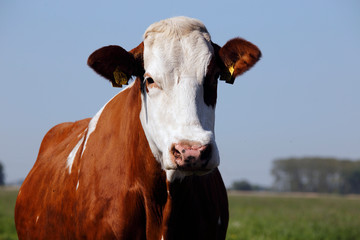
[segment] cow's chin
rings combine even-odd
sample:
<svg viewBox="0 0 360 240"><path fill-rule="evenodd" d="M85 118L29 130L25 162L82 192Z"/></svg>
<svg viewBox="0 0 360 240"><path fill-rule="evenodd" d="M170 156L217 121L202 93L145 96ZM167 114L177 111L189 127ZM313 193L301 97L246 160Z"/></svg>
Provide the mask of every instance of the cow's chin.
<svg viewBox="0 0 360 240"><path fill-rule="evenodd" d="M189 176L203 176L208 174L212 172L215 169L206 169L190 171L188 170L183 170L176 168L177 169L172 168L170 169L165 169L166 174L168 182L172 182L176 180L180 180L180 181Z"/></svg>
<svg viewBox="0 0 360 240"><path fill-rule="evenodd" d="M161 163L162 168L166 173L167 181L172 182L176 180L180 180L180 181L187 177L192 176L203 176L208 174L212 172L218 167L219 163L219 158L218 151L214 151L213 154L213 158L211 158L208 162L207 166L204 168L190 168L178 166L173 160L170 155L167 154L161 155L161 158L157 160Z"/></svg>

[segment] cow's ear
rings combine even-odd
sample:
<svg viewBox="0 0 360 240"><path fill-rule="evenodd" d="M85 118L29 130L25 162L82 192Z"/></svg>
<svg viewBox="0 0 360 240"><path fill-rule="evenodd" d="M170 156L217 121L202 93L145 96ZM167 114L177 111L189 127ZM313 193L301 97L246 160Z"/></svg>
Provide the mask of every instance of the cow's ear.
<svg viewBox="0 0 360 240"><path fill-rule="evenodd" d="M240 75L251 68L261 57L261 53L257 46L243 39L239 38L234 38L236 39L229 40L224 46L219 49L218 55L222 61L224 65L224 67L220 75L220 80L224 80L228 83L233 84L236 77Z"/></svg>
<svg viewBox="0 0 360 240"><path fill-rule="evenodd" d="M87 62L90 67L96 72L113 83L111 84L115 87L122 87L122 85L128 84L128 80L133 76L140 76L142 77L144 73L142 60L143 48L142 42L138 47L128 52L121 47L114 45L103 47L97 50L90 55Z"/></svg>

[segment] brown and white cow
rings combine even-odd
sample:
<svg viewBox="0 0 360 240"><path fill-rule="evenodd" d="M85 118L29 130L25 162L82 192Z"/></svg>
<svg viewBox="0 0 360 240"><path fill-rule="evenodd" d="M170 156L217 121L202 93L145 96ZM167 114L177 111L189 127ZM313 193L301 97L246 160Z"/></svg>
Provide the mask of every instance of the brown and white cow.
<svg viewBox="0 0 360 240"><path fill-rule="evenodd" d="M222 48L213 43L204 25L197 20L184 17L177 17L154 23L145 31L143 43L129 52L118 46L108 46L95 51L88 59L89 66L117 86L125 85L132 76L137 77L133 83L114 97L92 118L57 125L48 132L42 142L37 160L19 191L15 212L16 228L20 239L225 239L229 215L226 190L218 169L219 155L214 134L215 109L218 77L232 84L234 79L254 65L262 55L256 46L240 38L229 40Z"/></svg>

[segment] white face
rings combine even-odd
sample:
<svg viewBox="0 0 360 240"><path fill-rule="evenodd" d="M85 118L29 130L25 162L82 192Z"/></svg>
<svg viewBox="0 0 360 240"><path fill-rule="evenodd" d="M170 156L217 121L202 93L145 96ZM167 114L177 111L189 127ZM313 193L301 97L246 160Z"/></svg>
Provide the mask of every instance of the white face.
<svg viewBox="0 0 360 240"><path fill-rule="evenodd" d="M142 96L142 107L140 118L147 138L154 156L161 164L167 175L168 180L171 181L176 178L182 178L188 175L197 174L201 175L210 172L219 165L219 155L214 135L215 105L206 104L204 100L204 83L210 61L214 55L209 35L201 23L187 18L176 18L171 21L167 20L151 25L145 34L144 47L144 59L145 79L147 86Z"/></svg>

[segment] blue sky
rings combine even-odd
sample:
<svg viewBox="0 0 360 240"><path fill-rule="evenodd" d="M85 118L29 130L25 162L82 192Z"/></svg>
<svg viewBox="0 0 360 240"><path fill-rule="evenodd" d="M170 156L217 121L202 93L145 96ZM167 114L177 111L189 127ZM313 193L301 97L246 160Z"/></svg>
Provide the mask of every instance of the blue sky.
<svg viewBox="0 0 360 240"><path fill-rule="evenodd" d="M134 1L126 3L119 1L11 1L1 0L0 6L0 161L4 164L8 182L24 178L34 163L43 136L54 125L62 122L73 121L92 116L119 90L97 75L86 65L87 57L95 50L105 45L116 44L129 50L142 42L142 34L151 23L170 17L182 15L198 18L205 23L213 41L223 46L231 38L240 36L256 44L262 51L263 57L255 67L237 79L234 85L219 84L216 117L216 135L221 157L220 169L226 184L239 179L246 179L254 183L269 185L273 182L270 172L273 159L295 156L331 156L341 158L360 159L360 1L355 1L225 1Z"/></svg>

